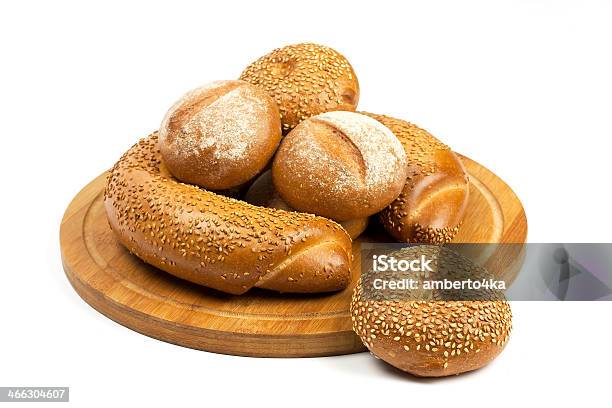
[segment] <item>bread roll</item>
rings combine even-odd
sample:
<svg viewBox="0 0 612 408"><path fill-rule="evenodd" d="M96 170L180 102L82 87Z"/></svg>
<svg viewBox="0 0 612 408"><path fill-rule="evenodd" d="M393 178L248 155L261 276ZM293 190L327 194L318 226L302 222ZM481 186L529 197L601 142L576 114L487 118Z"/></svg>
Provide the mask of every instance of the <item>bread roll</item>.
<svg viewBox="0 0 612 408"><path fill-rule="evenodd" d="M408 122L379 114L363 113L374 118L387 127L396 135L406 151L407 163L407 179L399 197L381 212L380 219L385 228L393 237L402 242L433 243L438 244L450 242L457 233L464 215L469 196L469 179L461 161L449 148L426 131Z"/></svg>
<svg viewBox="0 0 612 408"><path fill-rule="evenodd" d="M175 177L184 182L215 190L228 189L241 185L257 175L266 165L277 149L281 136L279 111L274 101L263 91L243 81L216 81L194 90L185 95L170 108L162 122L159 133L161 153L168 168Z"/></svg>
<svg viewBox="0 0 612 408"><path fill-rule="evenodd" d="M245 196L244 200L251 204L264 207L280 209L288 211L295 211L280 197L273 184L271 170L267 170L256 179L250 187ZM340 222L339 222L353 240L363 233L368 224L368 217Z"/></svg>
<svg viewBox="0 0 612 408"><path fill-rule="evenodd" d="M416 300L405 294L396 298L387 292L384 296L367 286L370 278L380 277L380 271L373 274L362 271L362 277L354 291L350 308L353 328L365 345L374 355L399 369L418 376L437 377L452 375L478 369L489 363L504 350L512 328L512 315L510 307L500 292L480 293L473 300L437 300L450 297L440 291L425 292L432 300ZM427 279L438 279L442 277L453 280L452 276L459 279L489 277L489 273L457 253L445 252L442 257L437 255L444 247L428 247L418 246L403 249L391 255L399 259L418 259L421 254L427 254L427 259L435 260L433 270L438 272L437 278L428 275ZM470 297L470 293L463 292L464 296ZM419 280L411 274L410 279Z"/></svg>
<svg viewBox="0 0 612 408"><path fill-rule="evenodd" d="M276 49L249 65L241 75L240 79L247 81L269 93L277 103L280 109L283 132L286 133L304 119L324 112L337 110L354 111L359 99L359 86L357 78L349 62L339 53L331 48L320 45L308 43L303 43Z"/></svg>
<svg viewBox="0 0 612 408"><path fill-rule="evenodd" d="M273 183L285 202L293 208L341 221L367 217L383 209L398 197L406 180L406 157L403 147L390 130L372 118L352 112L337 111L321 114L303 121L283 139L272 164Z"/></svg>
<svg viewBox="0 0 612 408"><path fill-rule="evenodd" d="M127 151L111 170L106 186L104 203L110 226L122 244L145 262L183 279L232 294L242 294L255 287L284 292L324 292L346 288L350 277L351 254L351 240L345 231L335 222L314 215L257 207L235 199L224 197L178 181L165 169L158 146L158 138L155 134L139 142Z"/></svg>

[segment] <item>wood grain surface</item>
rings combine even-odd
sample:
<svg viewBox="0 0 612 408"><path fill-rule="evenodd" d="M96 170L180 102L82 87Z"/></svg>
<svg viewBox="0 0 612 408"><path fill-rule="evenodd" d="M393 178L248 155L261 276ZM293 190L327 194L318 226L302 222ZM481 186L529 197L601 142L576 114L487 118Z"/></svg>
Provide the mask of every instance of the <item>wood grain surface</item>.
<svg viewBox="0 0 612 408"><path fill-rule="evenodd" d="M264 357L304 357L346 354L366 350L352 330L349 309L350 298L359 273L360 257L359 244L364 241L387 239L374 225L365 236L357 240L353 245L354 259L352 285L343 291L325 295L297 295L281 294L257 289L240 296L232 296L183 281L146 264L133 256L116 241L108 225L103 207L103 190L106 176L105 172L87 185L72 201L64 214L60 231L61 254L66 275L77 293L90 305L104 315L129 328L157 339L192 348L227 354ZM511 189L493 173L470 159L462 157L470 176L471 183L470 198L466 217L459 233L453 242L522 243L526 240L527 220L521 203Z"/></svg>

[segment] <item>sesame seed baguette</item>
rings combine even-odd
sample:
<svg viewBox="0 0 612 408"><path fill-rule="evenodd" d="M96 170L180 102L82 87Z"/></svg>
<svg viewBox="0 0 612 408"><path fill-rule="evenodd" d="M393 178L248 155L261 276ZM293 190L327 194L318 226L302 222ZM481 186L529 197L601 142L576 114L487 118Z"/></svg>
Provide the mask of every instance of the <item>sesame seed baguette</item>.
<svg viewBox="0 0 612 408"><path fill-rule="evenodd" d="M408 176L401 193L393 202L380 213L380 220L384 227L393 237L402 242L410 242L440 244L450 242L458 232L467 205L469 194L469 182L467 174L459 157L445 145L428 132L406 121L383 115L361 112L377 120L390 129L400 141L406 152Z"/></svg>
<svg viewBox="0 0 612 408"><path fill-rule="evenodd" d="M177 277L231 294L242 294L255 287L284 292L309 293L333 291L345 288L350 280L351 240L345 231L334 221L308 214L257 207L242 201L222 196L176 180L162 162L156 133L140 141L125 153L112 169L107 181L104 203L110 227L123 245L142 260Z"/></svg>

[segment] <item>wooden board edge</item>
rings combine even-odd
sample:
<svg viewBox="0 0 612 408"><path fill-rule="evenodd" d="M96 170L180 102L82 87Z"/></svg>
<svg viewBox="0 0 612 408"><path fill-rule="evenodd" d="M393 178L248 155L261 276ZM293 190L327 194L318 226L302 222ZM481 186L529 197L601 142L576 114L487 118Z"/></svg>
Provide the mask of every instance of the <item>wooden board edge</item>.
<svg viewBox="0 0 612 408"><path fill-rule="evenodd" d="M186 347L215 353L248 357L272 357L276 358L309 357L317 357L350 354L365 351L365 347L353 331L307 335L301 334L297 342L295 336L254 335L242 333L230 333L208 329L190 327L182 324L165 320L128 308L105 296L79 279L66 262L62 259L64 270L68 280L79 296L90 306L98 312L119 324L127 328L156 339L173 344Z"/></svg>

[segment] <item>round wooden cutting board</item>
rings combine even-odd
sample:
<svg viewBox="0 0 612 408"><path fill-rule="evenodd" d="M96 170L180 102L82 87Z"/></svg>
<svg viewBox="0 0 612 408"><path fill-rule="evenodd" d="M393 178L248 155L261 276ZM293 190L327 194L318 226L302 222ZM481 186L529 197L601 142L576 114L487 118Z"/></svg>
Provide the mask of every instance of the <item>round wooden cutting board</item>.
<svg viewBox="0 0 612 408"><path fill-rule="evenodd" d="M265 357L304 357L346 354L365 350L360 340L352 331L349 307L352 290L357 281L360 262L359 240L353 246L354 257L352 285L342 292L324 295L295 295L281 294L257 289L240 296L229 295L186 282L148 265L132 255L116 241L108 225L103 207L103 191L106 173L96 178L75 197L65 212L61 225L60 240L63 264L67 277L79 295L89 304L104 315L129 328L152 337L183 346L225 354ZM453 242L525 243L527 231L527 221L522 205L511 189L493 173L470 159L462 157L471 179L469 206L461 230Z"/></svg>

